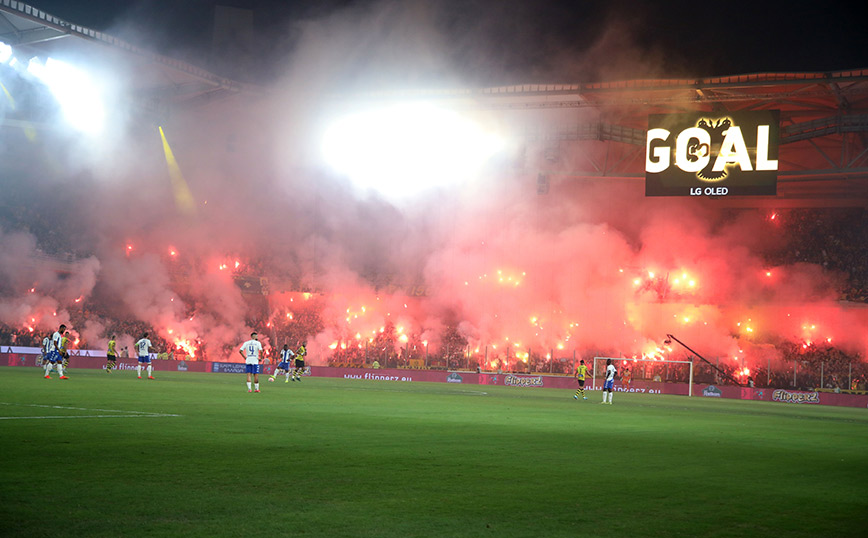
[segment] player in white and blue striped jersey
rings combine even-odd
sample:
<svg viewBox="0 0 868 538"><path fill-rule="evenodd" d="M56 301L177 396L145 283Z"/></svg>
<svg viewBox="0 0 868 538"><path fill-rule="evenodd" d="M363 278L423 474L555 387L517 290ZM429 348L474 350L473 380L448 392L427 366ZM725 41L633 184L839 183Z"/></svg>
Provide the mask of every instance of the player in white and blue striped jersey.
<svg viewBox="0 0 868 538"><path fill-rule="evenodd" d="M45 378L50 380L50 373L53 368L57 369L61 379L68 379L68 377L64 375L63 358L61 354L62 348L62 342L63 336L66 331L66 324L61 324L58 330L53 333L49 346L49 351L47 357L49 362L45 365Z"/></svg>
<svg viewBox="0 0 868 538"><path fill-rule="evenodd" d="M280 361L277 366L274 374L270 376L270 380L273 381L277 375L283 374L285 377L285 383L289 383L290 372L292 368L292 363L295 353L289 349L288 345L284 344L283 348L280 353Z"/></svg>

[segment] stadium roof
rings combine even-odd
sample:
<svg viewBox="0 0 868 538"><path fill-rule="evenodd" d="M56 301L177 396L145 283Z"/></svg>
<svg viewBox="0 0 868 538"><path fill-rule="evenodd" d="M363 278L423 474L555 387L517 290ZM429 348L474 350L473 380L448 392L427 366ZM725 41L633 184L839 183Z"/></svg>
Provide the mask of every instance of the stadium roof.
<svg viewBox="0 0 868 538"><path fill-rule="evenodd" d="M722 112L753 110L781 110L781 136L779 184L777 197L732 198L722 203L741 205L806 206L831 205L868 206L868 68L822 73L766 73L691 79L662 79L570 84L527 84L474 89L386 92L366 96L371 99L423 98L461 107L499 111L529 111L551 109L574 109L576 113L557 126L548 121L526 122L522 134L529 147L545 153L551 168L538 171L557 178L644 180L644 152L647 115L695 111ZM163 114L173 106L199 106L232 96L253 97L265 94L263 88L222 77L194 65L146 50L116 37L65 21L24 3L11 0L0 0L0 41L38 55L66 52L121 60L133 76L131 102L148 113ZM580 153L583 159L558 163L559 155Z"/></svg>
<svg viewBox="0 0 868 538"><path fill-rule="evenodd" d="M160 107L170 103L181 103L192 106L239 94L256 95L262 92L261 88L217 75L209 71L188 63L141 48L115 36L66 21L27 4L13 0L0 0L0 41L19 49L24 49L35 55L48 54L61 50L68 52L73 51L80 54L119 57L136 76L134 85L137 104L146 108Z"/></svg>

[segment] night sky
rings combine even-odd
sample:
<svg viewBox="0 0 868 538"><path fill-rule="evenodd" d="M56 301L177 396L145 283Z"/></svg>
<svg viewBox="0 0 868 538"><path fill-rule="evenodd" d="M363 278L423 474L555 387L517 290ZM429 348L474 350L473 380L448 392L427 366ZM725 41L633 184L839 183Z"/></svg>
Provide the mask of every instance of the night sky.
<svg viewBox="0 0 868 538"><path fill-rule="evenodd" d="M253 9L255 14L257 68L249 73L254 82L267 82L274 72L273 65L292 54L301 26L336 17L381 17L385 25L376 31L388 35L424 21L425 27L450 45L436 52L442 59L437 69L449 71L467 84L488 85L526 82L567 82L656 77L694 77L763 72L831 71L868 67L868 31L864 30L865 12L852 3L748 2L695 2L678 1L636 4L625 0L580 2L497 0L446 0L398 2L362 0L92 0L72 2L65 0L31 0L31 4L67 20L99 30L105 30L170 55L206 66L215 4ZM359 71L380 67L384 50L370 51L380 60L359 60ZM406 58L390 66L391 71L419 68ZM437 72L416 79L420 85L438 76Z"/></svg>

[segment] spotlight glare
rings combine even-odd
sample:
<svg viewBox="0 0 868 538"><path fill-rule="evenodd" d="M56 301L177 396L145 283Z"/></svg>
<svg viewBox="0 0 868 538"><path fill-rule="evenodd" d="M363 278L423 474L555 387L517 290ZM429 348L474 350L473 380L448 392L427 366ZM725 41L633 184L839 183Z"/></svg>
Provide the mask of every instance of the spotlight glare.
<svg viewBox="0 0 868 538"><path fill-rule="evenodd" d="M433 187L459 183L475 176L487 160L504 145L499 137L483 130L480 125L454 112L424 103L406 103L385 108L360 112L337 120L326 131L322 141L322 152L327 163L336 171L347 176L360 187L374 189L391 197L402 197Z"/></svg>
<svg viewBox="0 0 868 538"><path fill-rule="evenodd" d="M75 129L90 134L95 134L101 131L105 120L105 111L103 106L100 92L94 80L83 71L64 62L49 57L43 64L39 59L34 57L28 63L27 71L34 77L46 85L59 103L66 119Z"/></svg>
<svg viewBox="0 0 868 538"><path fill-rule="evenodd" d="M7 44L1 41L0 42L0 64L6 64L12 56L12 48Z"/></svg>

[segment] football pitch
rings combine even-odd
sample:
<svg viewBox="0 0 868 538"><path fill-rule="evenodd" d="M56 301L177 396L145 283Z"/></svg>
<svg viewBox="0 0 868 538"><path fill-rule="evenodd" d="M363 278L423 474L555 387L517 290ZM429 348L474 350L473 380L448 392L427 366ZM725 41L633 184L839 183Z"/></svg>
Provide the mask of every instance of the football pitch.
<svg viewBox="0 0 868 538"><path fill-rule="evenodd" d="M567 390L308 378L299 383L261 382L262 393L248 394L243 375L156 372L155 381L139 380L129 371L70 370L70 380L44 380L37 368L0 367L0 533L4 536L335 536L356 537L457 536L866 536L868 527L868 410L705 398L615 393L613 405L601 405L598 391L577 402Z"/></svg>

